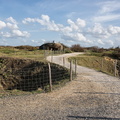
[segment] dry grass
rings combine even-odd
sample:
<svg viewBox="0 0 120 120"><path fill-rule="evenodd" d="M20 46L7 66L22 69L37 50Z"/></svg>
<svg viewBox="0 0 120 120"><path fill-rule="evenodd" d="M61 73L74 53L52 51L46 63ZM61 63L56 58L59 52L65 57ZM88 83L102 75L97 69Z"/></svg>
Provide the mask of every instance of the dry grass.
<svg viewBox="0 0 120 120"><path fill-rule="evenodd" d="M36 50L32 51L24 50L20 50L15 48L9 47L0 47L0 56L3 57L1 56L7 57L20 58L27 59L25 58L29 59L41 61L45 61L44 60L45 55L44 57L44 51L42 50Z"/></svg>
<svg viewBox="0 0 120 120"><path fill-rule="evenodd" d="M33 73L38 71L33 70L32 69L31 67L35 67L31 65L34 63L35 63L39 69L46 66L47 68L47 63L44 61L46 61L45 56L56 54L60 54L60 51L54 51L52 54L51 51L38 50L30 51L21 49L17 49L13 47L0 47L0 67L1 71L0 72L1 76L0 79L0 84L3 80L5 83L5 85L9 86L8 82L9 83L14 86L15 83L17 83L16 81L22 80L25 82L23 78L24 78L19 75L21 72L21 70L23 74L27 76L27 72L31 70L31 74L29 77L29 85L31 85L34 80L32 80L33 78L38 79L38 78L35 78L37 75L39 73L39 78L38 83L39 83L43 76L44 76L44 80L42 80L48 84L45 84L44 86L44 90L39 88L35 90L29 91L25 91L17 89L16 88L12 90L4 90L3 86L0 85L0 96L9 95L17 95L33 93L40 93L44 91L49 91L48 78L45 77L48 77L48 68L46 71L46 67L42 72L39 71L37 74L36 72L36 76L32 76L32 72ZM69 74L68 70L57 65L51 63L52 66L51 66L53 70L52 71L52 77L53 81L55 81L53 86L54 88L52 89L55 89L59 87L64 85L64 84L70 80L68 78ZM28 69L28 71L24 70L24 67L25 69L27 65ZM18 70L18 74L13 74L17 72ZM12 69L12 72L9 72L11 71ZM65 73L62 72L65 71ZM18 69L20 70L19 72ZM45 73L43 73L44 72L45 70ZM14 69L13 67L14 65ZM44 75L42 74L46 74ZM66 75L67 73L67 77ZM10 68L10 71L9 70ZM42 81L41 82L42 84Z"/></svg>
<svg viewBox="0 0 120 120"><path fill-rule="evenodd" d="M83 66L94 69L98 71L100 71L106 73L110 75L114 75L114 63L110 61L106 61L103 57L94 56L80 55L80 56L69 58L72 59L76 59L78 64L78 65Z"/></svg>

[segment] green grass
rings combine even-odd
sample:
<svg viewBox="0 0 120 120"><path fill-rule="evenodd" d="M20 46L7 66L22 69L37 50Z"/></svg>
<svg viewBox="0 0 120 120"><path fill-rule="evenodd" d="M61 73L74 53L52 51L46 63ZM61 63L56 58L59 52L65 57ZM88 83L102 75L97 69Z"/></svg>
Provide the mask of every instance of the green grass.
<svg viewBox="0 0 120 120"><path fill-rule="evenodd" d="M18 58L29 59L41 61L42 61L46 60L43 58L45 58L44 54L44 50L36 50L32 51L24 50L20 50L15 48L7 47L0 47L0 56L3 57L1 56L8 57Z"/></svg>
<svg viewBox="0 0 120 120"><path fill-rule="evenodd" d="M40 61L45 61L45 56L52 55L57 55L65 53L64 51L56 51L42 50L36 50L30 51L22 49L20 50L21 49L17 49L13 47L0 47L0 54L1 58L2 56L6 57L21 58L26 59L30 59Z"/></svg>
<svg viewBox="0 0 120 120"><path fill-rule="evenodd" d="M30 91L22 91L17 89L9 90L4 90L0 91L0 98L8 96L16 96L23 95L36 94L50 92L50 87L51 86L47 85L43 88L45 89L41 89L39 88L38 90ZM52 90L55 90L60 88L64 86L69 82L71 81L68 79L63 79L63 80L55 82L52 86Z"/></svg>
<svg viewBox="0 0 120 120"><path fill-rule="evenodd" d="M8 96L13 96L26 95L33 94L41 93L45 92L41 89L29 92L27 91L23 91L15 89L13 90L6 90L0 91L0 98Z"/></svg>
<svg viewBox="0 0 120 120"><path fill-rule="evenodd" d="M100 53L88 51L85 52L86 57L87 56L96 56L101 57L105 54L111 54L115 51L111 50L108 50L110 51L105 51Z"/></svg>
<svg viewBox="0 0 120 120"><path fill-rule="evenodd" d="M103 57L96 56L82 55L78 55L80 56L69 58L72 59L76 59L78 64L78 65L86 67L97 70L97 71L101 71L102 72L110 75L114 75L114 63L110 61L106 61Z"/></svg>
<svg viewBox="0 0 120 120"><path fill-rule="evenodd" d="M59 89L64 86L69 82L71 81L68 79L64 79L60 81L55 81L57 82L53 83L52 88L52 90L56 90ZM47 92L52 92L50 90L50 86L48 85L47 84L44 88L44 91Z"/></svg>
<svg viewBox="0 0 120 120"><path fill-rule="evenodd" d="M45 61L45 54L46 56L51 55L55 55L62 54L64 53L60 51L56 51L52 53L50 52L52 51L36 50L32 51L24 50L20 50L15 48L9 47L0 47L0 57L4 57L2 56L7 57L17 58L24 59L30 59L39 61L43 61L41 62ZM0 93L0 97L9 96L25 95L38 93L49 92L49 85L50 84L46 85L44 89L40 89L32 91L24 91L16 89L10 90L2 90L1 88ZM65 85L69 80L70 79L64 78L60 80L53 83L53 90L56 89L57 89ZM6 79L6 74L4 75L5 77ZM9 75L8 76L9 78Z"/></svg>

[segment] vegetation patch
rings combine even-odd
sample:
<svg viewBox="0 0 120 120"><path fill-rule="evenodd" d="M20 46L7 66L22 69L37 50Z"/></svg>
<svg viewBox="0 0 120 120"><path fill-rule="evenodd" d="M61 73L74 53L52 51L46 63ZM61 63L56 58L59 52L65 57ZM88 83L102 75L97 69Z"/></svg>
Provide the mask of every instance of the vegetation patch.
<svg viewBox="0 0 120 120"><path fill-rule="evenodd" d="M21 93L21 90L23 93L27 93L32 92L32 93L36 91L37 92L45 91L46 90L46 86L49 86L49 72L48 63L46 62L41 62L28 59L22 59L6 57L0 57L0 92L1 94L5 93L9 93L14 94L17 92ZM68 82L69 76L69 70L61 66L51 63L51 74L53 87L55 84L56 86L63 85L64 82Z"/></svg>
<svg viewBox="0 0 120 120"><path fill-rule="evenodd" d="M105 60L105 58L104 57L94 56L93 56L89 54L88 55L84 54L86 55L78 55L80 56L69 58L72 59L76 59L78 64L78 65L83 66L97 70L108 74L110 75L114 75L115 74L114 70L115 72L115 63L112 61ZM117 68L119 76L120 76L120 61L118 61L117 66Z"/></svg>

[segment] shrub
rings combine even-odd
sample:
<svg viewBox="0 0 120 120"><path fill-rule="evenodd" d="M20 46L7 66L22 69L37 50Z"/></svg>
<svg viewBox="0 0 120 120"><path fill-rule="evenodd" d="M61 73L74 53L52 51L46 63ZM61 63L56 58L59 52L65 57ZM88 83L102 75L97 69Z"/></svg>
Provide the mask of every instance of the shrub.
<svg viewBox="0 0 120 120"><path fill-rule="evenodd" d="M74 44L76 45L72 45L71 50L75 52L84 52L84 48L79 45L80 44Z"/></svg>
<svg viewBox="0 0 120 120"><path fill-rule="evenodd" d="M26 45L24 46L18 46L14 48L21 49L32 51L37 50L37 47L35 47Z"/></svg>
<svg viewBox="0 0 120 120"><path fill-rule="evenodd" d="M102 53L107 50L105 50L105 49L97 47L98 46L94 46L89 49L93 52Z"/></svg>
<svg viewBox="0 0 120 120"><path fill-rule="evenodd" d="M67 53L72 53L72 51L68 48L69 49L65 49L64 52Z"/></svg>
<svg viewBox="0 0 120 120"><path fill-rule="evenodd" d="M116 52L110 53L103 53L102 57L103 56L106 56L111 57L111 58L120 60L120 53L119 53L115 51Z"/></svg>

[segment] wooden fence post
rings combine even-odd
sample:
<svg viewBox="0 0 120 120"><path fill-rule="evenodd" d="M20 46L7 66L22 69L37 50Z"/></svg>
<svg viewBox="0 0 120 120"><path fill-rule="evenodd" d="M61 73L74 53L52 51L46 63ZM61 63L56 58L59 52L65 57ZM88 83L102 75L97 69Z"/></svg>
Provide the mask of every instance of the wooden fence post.
<svg viewBox="0 0 120 120"><path fill-rule="evenodd" d="M65 57L63 57L63 66L65 66Z"/></svg>
<svg viewBox="0 0 120 120"><path fill-rule="evenodd" d="M53 51L51 49L51 62L53 62Z"/></svg>
<svg viewBox="0 0 120 120"><path fill-rule="evenodd" d="M101 60L101 71L103 71L103 57Z"/></svg>
<svg viewBox="0 0 120 120"><path fill-rule="evenodd" d="M114 67L114 76L116 76L117 72L117 60L115 60Z"/></svg>
<svg viewBox="0 0 120 120"><path fill-rule="evenodd" d="M77 75L77 60L75 58L75 78Z"/></svg>
<svg viewBox="0 0 120 120"><path fill-rule="evenodd" d="M72 59L70 62L70 81L72 81Z"/></svg>
<svg viewBox="0 0 120 120"><path fill-rule="evenodd" d="M44 50L44 58L46 61L46 50Z"/></svg>
<svg viewBox="0 0 120 120"><path fill-rule="evenodd" d="M49 81L50 91L52 91L52 83L51 72L51 68L50 63L48 63L49 73Z"/></svg>

